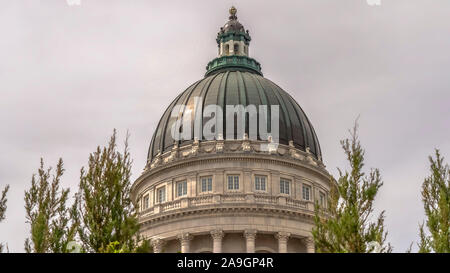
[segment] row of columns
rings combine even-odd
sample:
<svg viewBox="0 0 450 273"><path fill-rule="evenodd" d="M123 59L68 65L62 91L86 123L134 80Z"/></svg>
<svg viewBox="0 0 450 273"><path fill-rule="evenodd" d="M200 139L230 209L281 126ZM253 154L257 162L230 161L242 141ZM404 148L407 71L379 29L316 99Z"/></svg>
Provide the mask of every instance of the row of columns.
<svg viewBox="0 0 450 273"><path fill-rule="evenodd" d="M214 230L210 232L213 240L213 253L222 253L222 241L225 234L222 230ZM246 240L246 253L255 253L255 243L257 232L256 230L244 230L244 236ZM291 234L287 232L279 232L274 235L278 242L278 253L287 253L287 245L289 238ZM180 242L181 248L181 253L190 253L190 243L193 237L190 233L184 233L177 236ZM154 253L161 253L165 242L161 239L153 239L151 242L153 247ZM304 239L306 247L307 253L314 253L315 251L313 239L310 236Z"/></svg>

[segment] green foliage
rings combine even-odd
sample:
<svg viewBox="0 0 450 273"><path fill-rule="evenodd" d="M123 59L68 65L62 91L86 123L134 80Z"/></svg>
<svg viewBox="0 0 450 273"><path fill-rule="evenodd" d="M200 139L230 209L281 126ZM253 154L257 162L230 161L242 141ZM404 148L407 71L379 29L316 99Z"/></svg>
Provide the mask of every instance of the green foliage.
<svg viewBox="0 0 450 273"><path fill-rule="evenodd" d="M105 253L152 253L153 251L151 247L150 242L149 240L143 240L137 245L136 245L134 249L129 249L126 245L119 243L121 242L116 241L109 243L106 248L101 248L98 252Z"/></svg>
<svg viewBox="0 0 450 273"><path fill-rule="evenodd" d="M420 239L419 246L419 252L424 253L434 252L439 253L450 253L450 169L448 165L444 163L444 159L440 154L439 150L435 150L435 158L429 156L431 175L425 179L422 188L422 200L424 205L425 213L427 218L426 222L426 226L429 236L425 230L424 224L420 225L419 230Z"/></svg>
<svg viewBox="0 0 450 273"><path fill-rule="evenodd" d="M364 151L360 144L357 133L358 125L356 122L353 129L350 133L352 138L340 141L350 166L350 171L343 172L339 169L339 178L336 180L332 178L330 196L326 208L321 208L316 204L315 222L316 226L312 231L315 243L316 252L339 253L366 253L372 251L373 242L378 243L380 247L379 252L391 252L391 246L385 243L387 233L384 226L384 210L378 217L376 222L370 222L373 212L373 205L377 192L383 184L380 173L378 169L371 169L368 175L363 172L364 162Z"/></svg>
<svg viewBox="0 0 450 273"><path fill-rule="evenodd" d="M119 249L124 250L134 250L137 246L139 228L136 210L131 200L130 195L131 183L130 179L132 162L128 148L128 136L127 136L123 153L117 152L116 141L116 131L114 130L108 145L102 148L97 147L96 151L89 156L88 166L81 169L79 191L77 194L77 219L81 220L78 230L78 235L86 252L94 252L111 251ZM110 244L114 241L114 245Z"/></svg>
<svg viewBox="0 0 450 273"><path fill-rule="evenodd" d="M59 160L54 175L51 175L52 168L44 169L44 162L41 158L40 167L37 175L32 175L31 188L25 192L25 201L26 217L27 221L30 225L31 236L25 240L25 248L26 252L45 253L51 252L56 253L66 252L66 244L74 239L76 224L71 224L70 218L72 220L75 206L69 209L66 205L69 194L69 189L60 189L60 180L65 171L63 165L62 159Z"/></svg>
<svg viewBox="0 0 450 273"><path fill-rule="evenodd" d="M106 248L100 248L99 252L104 253L151 253L153 252L149 240L144 240L133 249L129 249L126 245L120 243L120 242L116 241L109 243Z"/></svg>
<svg viewBox="0 0 450 273"><path fill-rule="evenodd" d="M7 185L2 192L0 200L0 222L4 220L5 219L5 215L7 207L6 202L7 204L7 193L9 189L9 185Z"/></svg>
<svg viewBox="0 0 450 273"><path fill-rule="evenodd" d="M153 249L150 243L150 240L146 239L142 239L135 248L134 251L136 253L153 253Z"/></svg>
<svg viewBox="0 0 450 273"><path fill-rule="evenodd" d="M120 248L120 243L117 241L109 243L105 249L101 248L100 251L100 252L105 253L127 253L129 252L127 248L126 250L126 246L122 246L122 248Z"/></svg>
<svg viewBox="0 0 450 273"><path fill-rule="evenodd" d="M6 186L2 192L0 199L0 222L4 220L5 219L5 215L7 207L7 200L6 196L9 189L9 185L6 185ZM3 244L0 243L0 253L2 253L4 248Z"/></svg>

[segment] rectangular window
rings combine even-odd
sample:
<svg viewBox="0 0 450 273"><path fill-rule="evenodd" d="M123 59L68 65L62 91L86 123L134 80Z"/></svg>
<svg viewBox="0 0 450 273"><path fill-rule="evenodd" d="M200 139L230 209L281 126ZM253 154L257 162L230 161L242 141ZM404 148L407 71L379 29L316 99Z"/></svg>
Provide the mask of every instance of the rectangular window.
<svg viewBox="0 0 450 273"><path fill-rule="evenodd" d="M165 202L166 195L165 191L165 187L164 187L157 189L157 199L158 203L162 203Z"/></svg>
<svg viewBox="0 0 450 273"><path fill-rule="evenodd" d="M280 182L280 193L285 194L290 194L290 181L285 179L281 179Z"/></svg>
<svg viewBox="0 0 450 273"><path fill-rule="evenodd" d="M143 210L144 210L148 209L149 205L149 195L145 195L147 196L144 196L143 200L143 204L142 207L143 205Z"/></svg>
<svg viewBox="0 0 450 273"><path fill-rule="evenodd" d="M320 206L325 207L326 207L326 195L322 192L319 193L319 198Z"/></svg>
<svg viewBox="0 0 450 273"><path fill-rule="evenodd" d="M239 176L235 175L232 175L228 176L228 190L239 190Z"/></svg>
<svg viewBox="0 0 450 273"><path fill-rule="evenodd" d="M266 191L266 177L264 176L255 176L255 190L258 191Z"/></svg>
<svg viewBox="0 0 450 273"><path fill-rule="evenodd" d="M302 191L302 195L304 200L309 201L311 200L311 187L307 185L303 185Z"/></svg>
<svg viewBox="0 0 450 273"><path fill-rule="evenodd" d="M201 192L211 192L212 190L212 177L205 177L201 178Z"/></svg>
<svg viewBox="0 0 450 273"><path fill-rule="evenodd" d="M176 196L179 197L186 195L187 195L187 181L183 181L181 182L177 182L176 187Z"/></svg>

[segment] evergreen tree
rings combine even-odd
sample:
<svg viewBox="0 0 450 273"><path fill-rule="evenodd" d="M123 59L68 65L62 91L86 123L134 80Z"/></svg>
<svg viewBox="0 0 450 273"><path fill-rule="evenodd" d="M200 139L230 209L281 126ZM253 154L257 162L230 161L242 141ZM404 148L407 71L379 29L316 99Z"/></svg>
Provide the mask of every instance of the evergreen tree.
<svg viewBox="0 0 450 273"><path fill-rule="evenodd" d="M64 173L63 160L59 159L54 176L51 175L51 167L45 170L43 158L41 159L40 166L38 170L38 174L32 176L31 187L28 191L25 191L25 201L26 217L27 221L30 225L30 237L25 240L25 248L26 252L45 253L57 253L66 252L67 243L73 240L75 233L76 224L72 224L70 219L72 219L75 207L67 208L67 204L69 193L69 189L60 189L61 178Z"/></svg>
<svg viewBox="0 0 450 273"><path fill-rule="evenodd" d="M120 243L116 241L112 242L104 249L103 248L98 252L107 253L152 253L153 251L149 240L141 240L135 247L134 249L128 249L126 245L122 245L122 248L120 248Z"/></svg>
<svg viewBox="0 0 450 273"><path fill-rule="evenodd" d="M7 204L7 200L6 196L9 189L9 185L7 185L2 192L0 200L0 222L1 222L5 219L5 215L7 207L6 202ZM0 243L0 253L2 253L4 248L3 244Z"/></svg>
<svg viewBox="0 0 450 273"><path fill-rule="evenodd" d="M424 229L424 224L420 225L419 229L420 235L419 252L426 253L432 252L441 253L450 253L450 169L448 165L444 163L444 159L440 154L439 150L435 150L435 159L431 155L429 158L431 175L425 179L422 188L422 198L427 219L426 222L426 227L429 235L425 234L427 233Z"/></svg>
<svg viewBox="0 0 450 273"><path fill-rule="evenodd" d="M90 252L100 252L111 251L111 249L117 249L136 250L139 239L138 232L139 228L136 210L132 203L130 195L131 183L131 166L132 162L128 148L128 136L127 136L123 153L117 152L116 139L116 131L115 129L108 145L102 148L97 147L96 151L89 156L88 166L81 169L79 189L77 196L78 207L77 210L77 217L80 221L80 225L78 229L78 235L82 243L84 250ZM114 243L114 248L111 247L111 243Z"/></svg>
<svg viewBox="0 0 450 273"><path fill-rule="evenodd" d="M377 193L383 183L378 169L371 169L368 175L363 172L365 152L361 146L357 133L358 129L357 121L352 131L350 131L351 139L341 140L341 145L344 151L350 166L350 171L343 172L339 169L339 177L337 180L331 179L332 186L327 206L322 208L316 203L315 226L312 231L315 244L316 252L339 253L366 253L374 250L377 243L379 248L377 251L382 252L391 252L391 245L385 243L387 234L384 224L384 210L378 217L376 222L370 222L373 212L373 204Z"/></svg>

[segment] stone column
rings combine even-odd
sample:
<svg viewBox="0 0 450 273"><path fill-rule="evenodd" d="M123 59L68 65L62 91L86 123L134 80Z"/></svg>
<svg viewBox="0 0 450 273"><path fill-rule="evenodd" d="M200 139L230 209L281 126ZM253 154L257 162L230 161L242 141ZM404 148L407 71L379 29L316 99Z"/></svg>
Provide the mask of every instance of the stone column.
<svg viewBox="0 0 450 273"><path fill-rule="evenodd" d="M255 230L245 230L244 235L244 236L246 239L246 252L249 253L255 253L255 242L257 231Z"/></svg>
<svg viewBox="0 0 450 273"><path fill-rule="evenodd" d="M275 237L278 241L278 245L279 253L287 253L287 242L290 236L290 233L286 232L277 232L279 233L275 234Z"/></svg>
<svg viewBox="0 0 450 273"><path fill-rule="evenodd" d="M224 236L224 232L221 230L214 230L210 232L213 239L213 253L222 253L222 240Z"/></svg>
<svg viewBox="0 0 450 273"><path fill-rule="evenodd" d="M313 237L306 237L304 240L306 248L306 252L309 253L315 253L315 247Z"/></svg>
<svg viewBox="0 0 450 273"><path fill-rule="evenodd" d="M187 233L183 233L179 235L178 238L180 240L181 250L182 253L189 253L190 251L190 242L193 238L193 236L191 234Z"/></svg>
<svg viewBox="0 0 450 273"><path fill-rule="evenodd" d="M156 253L160 253L162 252L162 248L164 245L164 241L162 239L156 238L151 240L151 244L153 248L153 252Z"/></svg>

